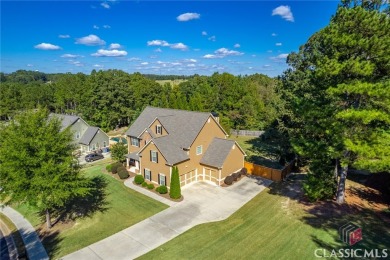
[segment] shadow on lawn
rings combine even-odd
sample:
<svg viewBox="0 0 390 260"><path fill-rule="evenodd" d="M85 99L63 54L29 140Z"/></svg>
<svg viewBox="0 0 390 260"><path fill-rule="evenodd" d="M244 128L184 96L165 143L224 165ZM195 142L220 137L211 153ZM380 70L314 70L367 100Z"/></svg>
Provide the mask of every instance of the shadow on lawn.
<svg viewBox="0 0 390 260"><path fill-rule="evenodd" d="M302 186L305 176L304 174L294 174L285 181L277 183L273 183L270 187L269 193L280 196L286 197L297 202L297 205L303 209L303 214L300 218L300 220L316 229L324 231L331 236L331 240L320 235L312 235L312 240L317 244L318 248L328 249L328 251L337 250L341 248L366 249L368 250L389 248L390 242L390 215L383 212L379 212L362 206L363 204L356 203L362 201L370 203L377 203L380 199L383 203L383 198L380 194L361 188L353 187L349 187L346 195L354 199L355 203L345 204L341 205L332 200L313 203L308 202L303 195ZM362 228L363 240L352 246L350 246L342 242L339 236L338 231L340 227L350 222Z"/></svg>

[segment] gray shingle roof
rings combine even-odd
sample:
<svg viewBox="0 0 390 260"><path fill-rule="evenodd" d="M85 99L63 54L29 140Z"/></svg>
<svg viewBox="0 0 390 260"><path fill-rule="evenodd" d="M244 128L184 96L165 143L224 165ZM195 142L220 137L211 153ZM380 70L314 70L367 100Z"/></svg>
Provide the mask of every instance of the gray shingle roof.
<svg viewBox="0 0 390 260"><path fill-rule="evenodd" d="M80 144L89 145L95 136L99 129L98 127L88 126L87 130L85 132L82 136L79 141Z"/></svg>
<svg viewBox="0 0 390 260"><path fill-rule="evenodd" d="M235 141L231 140L216 138L214 138L200 161L200 163L218 168L222 168L223 165L232 148L235 143Z"/></svg>
<svg viewBox="0 0 390 260"><path fill-rule="evenodd" d="M51 117L55 117L59 119L60 119L61 123L61 131L70 126L74 124L80 117L78 116L69 115L59 114L52 113L48 116Z"/></svg>
<svg viewBox="0 0 390 260"><path fill-rule="evenodd" d="M127 131L125 135L139 137L146 128L150 133L156 145L169 164L174 164L188 159L189 158L186 152L181 149L184 148L189 148L201 130L211 114L209 113L188 111L162 108L146 107L140 115ZM158 119L169 134L166 136L156 138L153 133L148 127L154 122L156 118Z"/></svg>

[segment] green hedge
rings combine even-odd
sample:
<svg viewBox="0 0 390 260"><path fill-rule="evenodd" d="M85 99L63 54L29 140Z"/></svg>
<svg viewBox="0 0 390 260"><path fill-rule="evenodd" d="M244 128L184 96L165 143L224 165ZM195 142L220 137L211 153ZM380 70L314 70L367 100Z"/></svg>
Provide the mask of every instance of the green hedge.
<svg viewBox="0 0 390 260"><path fill-rule="evenodd" d="M154 184L151 183L147 185L147 188L150 189L154 189Z"/></svg>
<svg viewBox="0 0 390 260"><path fill-rule="evenodd" d="M144 177L141 175L136 175L134 179L134 182L139 185L141 185L144 181Z"/></svg>
<svg viewBox="0 0 390 260"><path fill-rule="evenodd" d="M161 194L165 194L169 192L168 191L167 187L163 185L164 186L160 186L156 188L156 191Z"/></svg>
<svg viewBox="0 0 390 260"><path fill-rule="evenodd" d="M111 168L111 172L114 174L116 174L118 172L118 168L121 167L123 167L122 163L113 163Z"/></svg>
<svg viewBox="0 0 390 260"><path fill-rule="evenodd" d="M125 179L129 177L129 174L125 167L122 168L121 166L119 169L118 167L118 172L117 172L119 177L121 178L119 179Z"/></svg>

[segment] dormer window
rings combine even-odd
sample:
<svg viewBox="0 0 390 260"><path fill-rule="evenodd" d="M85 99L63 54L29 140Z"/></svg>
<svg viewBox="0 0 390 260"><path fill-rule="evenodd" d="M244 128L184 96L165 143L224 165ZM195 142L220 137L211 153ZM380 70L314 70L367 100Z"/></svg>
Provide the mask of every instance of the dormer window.
<svg viewBox="0 0 390 260"><path fill-rule="evenodd" d="M160 125L156 125L156 134L160 134L161 136L162 132L162 126Z"/></svg>
<svg viewBox="0 0 390 260"><path fill-rule="evenodd" d="M196 148L196 155L198 155L202 154L202 145L198 146Z"/></svg>

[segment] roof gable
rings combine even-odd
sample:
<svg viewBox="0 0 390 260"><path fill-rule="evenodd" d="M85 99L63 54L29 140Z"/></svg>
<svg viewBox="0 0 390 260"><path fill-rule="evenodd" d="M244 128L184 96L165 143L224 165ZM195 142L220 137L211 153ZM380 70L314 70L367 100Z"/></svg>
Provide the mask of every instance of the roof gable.
<svg viewBox="0 0 390 260"><path fill-rule="evenodd" d="M68 115L60 114L51 113L49 116L49 118L57 118L60 120L61 124L61 131L77 122L80 118L79 116Z"/></svg>
<svg viewBox="0 0 390 260"><path fill-rule="evenodd" d="M233 148L234 145L239 148L241 152L245 155L245 153L241 148L235 141L231 140L218 138L214 138L210 144L207 150L200 161L201 164L203 164L215 167L221 169L226 159Z"/></svg>
<svg viewBox="0 0 390 260"><path fill-rule="evenodd" d="M89 126L85 132L82 136L79 141L80 144L89 145L97 133L98 133L99 129L100 128L96 127Z"/></svg>

